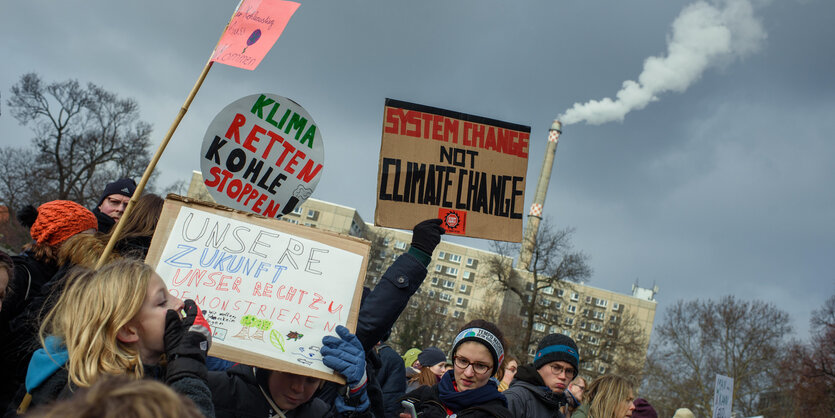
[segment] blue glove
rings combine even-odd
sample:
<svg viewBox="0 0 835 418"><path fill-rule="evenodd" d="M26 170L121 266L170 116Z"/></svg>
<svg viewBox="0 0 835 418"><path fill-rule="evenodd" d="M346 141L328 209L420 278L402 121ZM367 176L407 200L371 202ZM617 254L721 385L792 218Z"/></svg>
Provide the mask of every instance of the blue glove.
<svg viewBox="0 0 835 418"><path fill-rule="evenodd" d="M367 396L366 389L367 378L366 371L365 352L359 339L345 327L340 325L336 327L336 331L340 338L329 336L323 337L320 353L324 364L345 377L348 384L347 400L340 397L336 401L336 407L340 412L355 411L361 411L367 409L370 404Z"/></svg>

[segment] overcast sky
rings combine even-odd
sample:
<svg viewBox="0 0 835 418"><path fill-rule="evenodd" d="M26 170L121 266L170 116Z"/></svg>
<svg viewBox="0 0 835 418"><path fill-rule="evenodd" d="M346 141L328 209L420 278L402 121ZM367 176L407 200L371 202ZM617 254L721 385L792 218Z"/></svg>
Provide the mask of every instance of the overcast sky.
<svg viewBox="0 0 835 418"><path fill-rule="evenodd" d="M575 114L576 123L564 127L543 213L556 227L576 227L575 246L590 255L594 273L589 285L626 293L637 279L643 287L658 285L659 321L665 309L679 299L718 298L727 294L770 302L790 313L798 338L807 338L809 314L835 292L835 145L831 139L835 130L835 3L830 0L718 1L695 5L691 0L507 1L468 0L304 1L271 52L254 72L215 64L159 163L160 189L199 170L199 144L211 119L227 104L249 94L269 92L295 99L315 118L325 142L325 170L313 197L357 208L364 220L373 221L383 106L386 97L532 126L526 207L531 203L551 121L578 103L611 98L610 106L586 106L589 115L613 117L613 122L591 125ZM11 117L5 104L11 86L26 72L36 71L48 82L74 78L138 100L142 119L154 124L153 145L157 147L200 73L237 1L201 0L124 2L86 1L0 0L0 87L3 103L0 119L0 146L24 146L34 134ZM464 244L487 249L485 240L459 239ZM626 80L634 80L633 89L616 96ZM651 57L661 68L643 65Z"/></svg>

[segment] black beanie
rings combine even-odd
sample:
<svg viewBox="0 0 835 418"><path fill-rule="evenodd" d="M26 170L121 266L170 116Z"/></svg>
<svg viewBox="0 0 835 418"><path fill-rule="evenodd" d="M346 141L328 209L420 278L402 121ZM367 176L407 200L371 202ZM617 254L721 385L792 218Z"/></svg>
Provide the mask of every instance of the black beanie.
<svg viewBox="0 0 835 418"><path fill-rule="evenodd" d="M97 207L101 205L104 200L109 196L115 194L120 194L131 198L136 188L136 184L134 180L129 178L123 178L107 184L103 192L97 205Z"/></svg>
<svg viewBox="0 0 835 418"><path fill-rule="evenodd" d="M442 362L446 363L446 357L442 350L438 348L434 347L430 347L425 349L419 354L417 359L420 363L421 367L430 367Z"/></svg>
<svg viewBox="0 0 835 418"><path fill-rule="evenodd" d="M562 334L551 334L546 336L540 341L535 355L533 364L536 369L538 369L545 365L554 361L563 361L569 363L574 367L575 371L579 371L579 351L574 340L567 336Z"/></svg>

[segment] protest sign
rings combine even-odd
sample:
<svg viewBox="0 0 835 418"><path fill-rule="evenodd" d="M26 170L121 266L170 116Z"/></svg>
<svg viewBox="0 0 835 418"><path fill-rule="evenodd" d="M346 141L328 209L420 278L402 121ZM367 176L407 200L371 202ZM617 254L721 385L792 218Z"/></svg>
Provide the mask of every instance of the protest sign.
<svg viewBox="0 0 835 418"><path fill-rule="evenodd" d="M716 377L714 395L713 418L731 418L732 414L733 386L733 378L717 374Z"/></svg>
<svg viewBox="0 0 835 418"><path fill-rule="evenodd" d="M165 202L146 261L162 277L172 295L181 299L193 299L204 312L213 332L213 341L209 354L235 362L342 382L342 378L323 364L319 352L323 335L336 335L335 326L344 325L355 331L369 245L366 241L241 212L218 206L169 195Z"/></svg>
<svg viewBox="0 0 835 418"><path fill-rule="evenodd" d="M324 160L324 148L321 135L317 126L306 110L292 100L273 94L256 94L241 98L225 107L214 119L207 129L201 149L201 168L205 185L216 202L226 206L270 217L279 217L290 212L310 196L321 178Z"/></svg>
<svg viewBox="0 0 835 418"><path fill-rule="evenodd" d="M443 226L448 233L504 241L520 242L522 237L522 214L524 203L530 127L386 98L378 175L378 190L375 225L406 229L410 228L419 220L438 217L444 220Z"/></svg>
<svg viewBox="0 0 835 418"><path fill-rule="evenodd" d="M254 70L281 35L291 17L298 8L300 3L278 0L243 0L239 5L211 56L212 61L249 70Z"/></svg>

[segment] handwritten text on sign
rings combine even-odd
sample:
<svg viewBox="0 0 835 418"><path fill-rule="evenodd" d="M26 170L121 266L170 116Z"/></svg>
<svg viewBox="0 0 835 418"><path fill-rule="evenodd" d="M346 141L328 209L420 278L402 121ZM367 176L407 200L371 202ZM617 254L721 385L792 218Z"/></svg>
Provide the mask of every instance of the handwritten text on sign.
<svg viewBox="0 0 835 418"><path fill-rule="evenodd" d="M319 130L312 118L301 106L289 99L274 94L256 94L239 99L224 108L215 118L207 129L201 151L201 168L205 185L214 199L223 205L268 217L279 217L289 213L311 195L321 177L324 163L324 148Z"/></svg>
<svg viewBox="0 0 835 418"><path fill-rule="evenodd" d="M212 61L249 70L254 70L281 35L293 13L298 9L300 3L278 0L244 0L239 6L212 54Z"/></svg>
<svg viewBox="0 0 835 418"><path fill-rule="evenodd" d="M715 383L714 404L713 418L731 418L732 414L733 390L733 378L717 374Z"/></svg>
<svg viewBox="0 0 835 418"><path fill-rule="evenodd" d="M429 217L442 217L447 232L468 236L517 242L521 241L523 207L530 131L529 127L411 103L388 99L385 106L378 183L378 196L375 224L400 228L409 228L417 221Z"/></svg>
<svg viewBox="0 0 835 418"><path fill-rule="evenodd" d="M323 335L335 335L335 325L345 325L356 288L363 261L362 256L318 242L184 206L179 212L156 269L175 297L194 299L206 314L214 333L214 344L226 344L248 351L327 372L332 371L322 364L319 350Z"/></svg>

